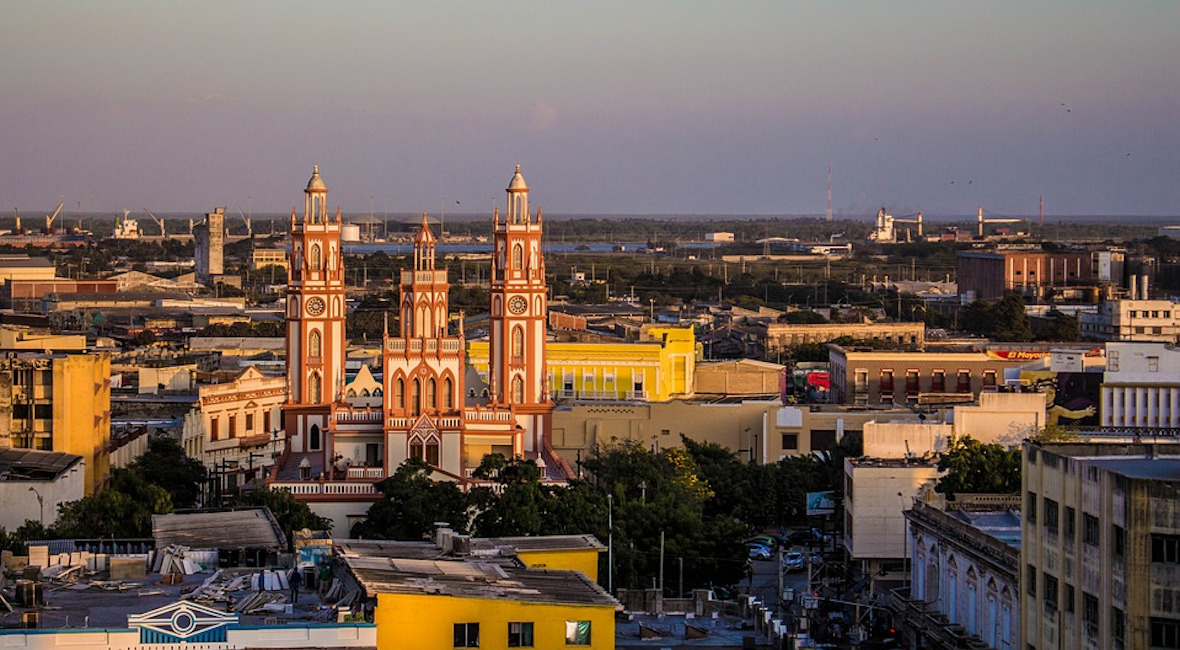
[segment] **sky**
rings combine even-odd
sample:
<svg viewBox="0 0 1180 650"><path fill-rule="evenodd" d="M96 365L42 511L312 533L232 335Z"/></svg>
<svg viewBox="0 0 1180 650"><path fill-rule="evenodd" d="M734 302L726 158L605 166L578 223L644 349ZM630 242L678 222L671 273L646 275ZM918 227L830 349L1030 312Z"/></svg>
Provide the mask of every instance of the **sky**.
<svg viewBox="0 0 1180 650"><path fill-rule="evenodd" d="M349 212L491 213L519 162L533 198L549 214L784 215L825 213L830 165L835 213L868 217L883 205L895 214L974 214L977 205L996 215L1035 215L1042 194L1047 215L1180 215L1180 2L1065 0L1018 1L684 0L337 2L243 0L7 0L0 25L0 213L49 211L61 200L68 211L205 212L218 205L257 213L290 211L316 163L330 189L330 202Z"/></svg>

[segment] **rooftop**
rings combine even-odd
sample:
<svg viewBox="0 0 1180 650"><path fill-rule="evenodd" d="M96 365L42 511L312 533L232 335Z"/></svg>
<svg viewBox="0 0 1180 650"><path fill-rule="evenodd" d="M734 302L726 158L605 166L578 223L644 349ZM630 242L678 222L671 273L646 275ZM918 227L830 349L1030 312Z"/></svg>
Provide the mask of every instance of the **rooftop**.
<svg viewBox="0 0 1180 650"><path fill-rule="evenodd" d="M1082 458L1078 460L1087 460L1090 464L1111 472L1130 478L1148 480L1180 481L1180 456L1162 456L1154 458L1144 457L1135 458L1114 456L1110 457Z"/></svg>
<svg viewBox="0 0 1180 650"><path fill-rule="evenodd" d="M12 481L23 480L52 480L82 461L82 457L62 452L52 452L28 449L12 448L0 450L0 480Z"/></svg>
<svg viewBox="0 0 1180 650"><path fill-rule="evenodd" d="M284 533L268 508L252 508L236 510L156 515L152 515L152 533L157 548L164 548L170 545L181 545L195 549L248 548L282 549L287 546Z"/></svg>

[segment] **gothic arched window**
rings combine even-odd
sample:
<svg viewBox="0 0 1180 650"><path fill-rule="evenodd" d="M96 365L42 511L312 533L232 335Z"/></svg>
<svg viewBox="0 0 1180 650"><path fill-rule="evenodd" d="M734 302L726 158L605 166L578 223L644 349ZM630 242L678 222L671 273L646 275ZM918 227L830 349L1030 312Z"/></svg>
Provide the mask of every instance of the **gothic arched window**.
<svg viewBox="0 0 1180 650"><path fill-rule="evenodd" d="M523 379L519 376L513 377L512 384L511 397L513 403L524 403L524 384Z"/></svg>
<svg viewBox="0 0 1180 650"><path fill-rule="evenodd" d="M403 379L399 377L395 382L394 405L395 408L405 408L404 398L405 384Z"/></svg>
<svg viewBox="0 0 1180 650"><path fill-rule="evenodd" d="M310 248L309 263L309 267L313 270L320 270L322 262L321 257L321 250L319 244L315 244Z"/></svg>
<svg viewBox="0 0 1180 650"><path fill-rule="evenodd" d="M428 464L432 466L439 466L440 460L440 447L438 439L432 436L426 441L425 452L425 459Z"/></svg>
<svg viewBox="0 0 1180 650"><path fill-rule="evenodd" d="M512 268L515 270L520 270L523 266L523 249L520 244L516 244L513 248L512 255Z"/></svg>
<svg viewBox="0 0 1180 650"><path fill-rule="evenodd" d="M313 329L309 335L308 344L308 355L312 357L320 357L322 353L322 338L319 330Z"/></svg>
<svg viewBox="0 0 1180 650"><path fill-rule="evenodd" d="M410 398L411 402L410 407L412 416L416 416L420 414L421 410L421 384L419 378L414 378L412 385L411 394Z"/></svg>
<svg viewBox="0 0 1180 650"><path fill-rule="evenodd" d="M524 355L524 336L523 329L518 326L513 328L511 336L511 354L513 363L522 363Z"/></svg>
<svg viewBox="0 0 1180 650"><path fill-rule="evenodd" d="M309 403L322 403L322 381L319 373L312 373L309 378L308 387Z"/></svg>
<svg viewBox="0 0 1180 650"><path fill-rule="evenodd" d="M454 404L454 398L453 394L454 388L452 380L449 377L444 379L443 386L443 408L448 409L452 409Z"/></svg>
<svg viewBox="0 0 1180 650"><path fill-rule="evenodd" d="M435 378L430 378L427 383L426 389L426 398L425 402L427 408L436 408L436 397L437 399L436 390L437 386Z"/></svg>

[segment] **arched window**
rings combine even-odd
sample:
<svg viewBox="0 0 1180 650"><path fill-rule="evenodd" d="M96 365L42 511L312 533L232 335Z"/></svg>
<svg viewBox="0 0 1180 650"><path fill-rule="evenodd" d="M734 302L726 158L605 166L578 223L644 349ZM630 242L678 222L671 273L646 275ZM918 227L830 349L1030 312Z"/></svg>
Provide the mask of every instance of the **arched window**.
<svg viewBox="0 0 1180 650"><path fill-rule="evenodd" d="M520 270L523 266L523 248L520 244L516 244L513 248L512 255L512 268L515 270Z"/></svg>
<svg viewBox="0 0 1180 650"><path fill-rule="evenodd" d="M405 387L404 380L399 377L395 383L395 391L393 404L395 408L405 408L405 403L404 401L405 397L404 393Z"/></svg>
<svg viewBox="0 0 1180 650"><path fill-rule="evenodd" d="M444 379L443 386L443 408L449 410L453 408L454 404L454 395L453 397L454 388L452 380L449 377Z"/></svg>
<svg viewBox="0 0 1180 650"><path fill-rule="evenodd" d="M424 459L425 455L424 450L424 445L422 439L419 437L413 437L410 442L410 451L409 453L410 457L418 459Z"/></svg>
<svg viewBox="0 0 1180 650"><path fill-rule="evenodd" d="M512 384L511 397L512 403L524 403L524 384L523 379L519 376L513 377Z"/></svg>
<svg viewBox="0 0 1180 650"><path fill-rule="evenodd" d="M511 351L512 363L522 363L524 355L524 335L523 328L519 326L513 328L511 336Z"/></svg>
<svg viewBox="0 0 1180 650"><path fill-rule="evenodd" d="M346 396L350 398L354 398L357 397L357 393L356 393L355 389L350 387L346 392Z"/></svg>
<svg viewBox="0 0 1180 650"><path fill-rule="evenodd" d="M369 397L371 394L368 388L362 390L361 395L363 397Z"/></svg>
<svg viewBox="0 0 1180 650"><path fill-rule="evenodd" d="M436 390L437 386L436 381L433 377L427 381L426 399L425 401L426 407L431 409L436 408L437 400Z"/></svg>
<svg viewBox="0 0 1180 650"><path fill-rule="evenodd" d="M438 439L432 436L426 442L425 455L425 459L428 464L432 466L439 466L440 462L440 447Z"/></svg>
<svg viewBox="0 0 1180 650"><path fill-rule="evenodd" d="M309 267L313 270L320 270L322 262L321 255L321 250L318 244L313 244L310 250L309 261Z"/></svg>
<svg viewBox="0 0 1180 650"><path fill-rule="evenodd" d="M308 448L313 451L320 450L321 446L321 431L318 424L314 424L309 428L308 444Z"/></svg>
<svg viewBox="0 0 1180 650"><path fill-rule="evenodd" d="M411 403L410 406L412 416L416 416L420 414L421 410L421 384L419 378L414 378L413 380L410 398Z"/></svg>
<svg viewBox="0 0 1180 650"><path fill-rule="evenodd" d="M308 397L310 403L322 403L322 381L319 373L313 373L309 376L308 387Z"/></svg>
<svg viewBox="0 0 1180 650"><path fill-rule="evenodd" d="M373 389L372 394L374 396L383 396L383 392L382 388L378 387Z"/></svg>
<svg viewBox="0 0 1180 650"><path fill-rule="evenodd" d="M312 357L320 357L322 353L322 337L318 329L313 329L309 335L308 344L308 354Z"/></svg>

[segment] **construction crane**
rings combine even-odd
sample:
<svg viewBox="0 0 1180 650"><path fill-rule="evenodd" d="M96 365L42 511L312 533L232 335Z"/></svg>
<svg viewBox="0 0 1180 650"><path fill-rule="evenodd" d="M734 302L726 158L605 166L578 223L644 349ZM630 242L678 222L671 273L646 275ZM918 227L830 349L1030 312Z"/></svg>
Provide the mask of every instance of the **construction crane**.
<svg viewBox="0 0 1180 650"><path fill-rule="evenodd" d="M895 217L893 220L895 224L900 223L909 223L916 224L917 230L917 236L920 241L924 237L923 227L923 217L922 212L919 211L916 215L907 215L907 217ZM910 241L909 229L907 227L906 232L906 241Z"/></svg>
<svg viewBox="0 0 1180 650"><path fill-rule="evenodd" d="M983 238L985 234L985 223L1002 224L1022 223L1025 219L989 217L985 218L984 213L984 209L980 206L977 213L978 237Z"/></svg>
<svg viewBox="0 0 1180 650"><path fill-rule="evenodd" d="M149 217L155 222L159 225L161 231L160 235L162 239L166 239L166 232L164 220L157 217L148 208L144 207L142 208Z"/></svg>
<svg viewBox="0 0 1180 650"><path fill-rule="evenodd" d="M252 229L252 225L251 221L243 212L239 206L235 206L244 223L246 228L246 234L247 238L253 237Z"/></svg>
<svg viewBox="0 0 1180 650"><path fill-rule="evenodd" d="M45 234L52 234L53 230L52 225L55 220L60 214L64 206L64 201L61 201L52 215L47 215L46 218Z"/></svg>

